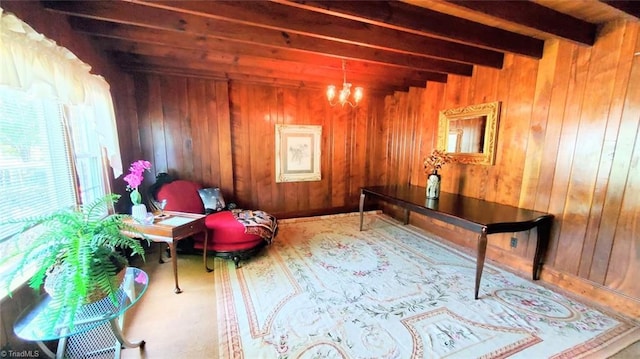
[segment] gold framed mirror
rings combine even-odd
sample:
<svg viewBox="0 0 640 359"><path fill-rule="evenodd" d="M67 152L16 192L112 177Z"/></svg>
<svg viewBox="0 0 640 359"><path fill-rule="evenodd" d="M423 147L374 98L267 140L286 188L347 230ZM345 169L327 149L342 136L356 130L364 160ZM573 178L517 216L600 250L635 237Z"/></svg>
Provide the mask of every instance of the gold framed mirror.
<svg viewBox="0 0 640 359"><path fill-rule="evenodd" d="M438 143L437 148L448 153L459 163L470 164L493 165L495 161L495 155L497 140L497 133L500 111L500 101L468 106L460 108L444 110L439 112Z"/></svg>

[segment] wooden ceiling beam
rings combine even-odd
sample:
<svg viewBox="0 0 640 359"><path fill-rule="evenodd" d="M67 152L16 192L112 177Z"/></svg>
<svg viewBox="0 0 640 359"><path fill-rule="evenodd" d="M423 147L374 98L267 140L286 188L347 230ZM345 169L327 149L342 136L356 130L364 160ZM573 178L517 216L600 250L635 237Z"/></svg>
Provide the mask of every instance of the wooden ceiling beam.
<svg viewBox="0 0 640 359"><path fill-rule="evenodd" d="M636 0L635 1L619 0L601 0L608 5L626 13L640 20L640 2Z"/></svg>
<svg viewBox="0 0 640 359"><path fill-rule="evenodd" d="M446 14L396 1L387 1L367 2L365 7L362 2L354 1L319 1L297 0L270 0L286 5L299 7L309 10L346 18L393 29L423 35L427 35L471 45L513 53L540 59L543 53L544 41L539 39L496 28Z"/></svg>
<svg viewBox="0 0 640 359"><path fill-rule="evenodd" d="M327 79L341 80L343 76L342 68L336 68L309 66L299 62L285 61L262 57L244 56L238 56L218 51L208 51L161 46L144 43L134 43L111 39L105 39L99 43L106 51L124 52L154 57L162 57L181 62L186 60L190 63L197 62L202 62L214 67L222 65L243 68L258 68L274 72L283 77L290 77L294 75L320 78ZM409 75L401 72L391 70L386 72L380 72L376 75L387 79L383 82L398 86L402 86L419 83L424 85L427 81L446 82L447 76L443 74L429 74L418 77ZM346 74L348 82L357 83L371 83L373 77L369 74L351 71L347 70Z"/></svg>
<svg viewBox="0 0 640 359"><path fill-rule="evenodd" d="M438 39L374 25L368 25L361 22L315 12L271 2L258 1L173 1L153 2L134 0L137 4L168 10L183 12L187 26L195 20L189 16L203 17L215 23L209 28L219 32L221 26L233 25L233 31L251 33L255 37L257 32L251 28L259 27L258 33L263 34L263 40L271 41L276 40L274 44L281 43L282 39L269 39L268 34L273 31L279 36L284 37L288 45L312 51L323 42L328 42L325 51L339 43L379 50L448 60L496 68L502 68L504 54L500 52Z"/></svg>
<svg viewBox="0 0 640 359"><path fill-rule="evenodd" d="M323 88L330 84L340 86L342 82L342 75L333 81L325 76L321 76L291 72L287 73L277 70L246 66L221 64L213 64L197 60L182 58L178 62L176 59L159 56L142 55L120 52L111 52L110 55L113 58L124 68L136 65L143 65L150 69L157 67L178 67L177 64L186 69L208 71L214 71L220 74L224 73L224 77L228 79L236 79L240 76L244 76L268 79L268 78L277 79L285 78L299 83L301 87L306 87ZM426 82L417 81L413 80L408 82L398 81L381 83L371 78L361 80L354 80L347 78L354 86L362 86L365 91L388 91L392 89L411 87L426 87Z"/></svg>
<svg viewBox="0 0 640 359"><path fill-rule="evenodd" d="M596 25L576 18L554 10L530 1L487 1L465 0L442 0L455 6L461 7L524 26L539 30L577 43L590 46L594 44L597 29Z"/></svg>
<svg viewBox="0 0 640 359"><path fill-rule="evenodd" d="M134 72L153 73L163 75L171 75L185 77L208 78L220 81L237 81L245 83L254 83L264 85L283 87L304 88L318 90L319 96L324 97L326 87L322 84L305 82L301 81L287 79L267 77L265 78L252 75L234 74L230 74L209 70L197 70L173 66L161 66L157 65L152 68L142 64L133 64L128 62L119 64L125 71ZM366 94L379 94L384 95L392 93L396 91L408 91L408 88L399 88L390 87L383 89L366 89L365 99L366 101Z"/></svg>
<svg viewBox="0 0 640 359"><path fill-rule="evenodd" d="M325 67L331 67L335 69L341 69L341 61L335 57L256 45L252 46L224 39L214 39L196 35L172 32L123 24L110 23L98 20L79 18L70 18L70 24L74 30L94 36L115 38L138 43L146 43L178 48L193 49L222 52L238 57L245 56L252 56L292 62L299 62L314 66ZM423 78L433 78L435 72L445 72L467 76L471 75L472 68L468 65L444 66L434 65L438 71L427 71L384 63L354 61L348 63L349 71L360 72L379 77L391 71L404 74L408 77Z"/></svg>
<svg viewBox="0 0 640 359"><path fill-rule="evenodd" d="M48 9L70 15L119 23L189 34L201 37L231 40L253 46L268 46L273 48L293 50L314 54L375 63L386 63L430 71L446 72L434 69L434 67L447 67L466 66L462 71L470 74L472 67L469 65L412 55L404 55L397 53L299 35L264 29L258 30L254 27L245 26L162 9L152 8L138 4L105 1L89 2L82 3L57 1L44 3Z"/></svg>

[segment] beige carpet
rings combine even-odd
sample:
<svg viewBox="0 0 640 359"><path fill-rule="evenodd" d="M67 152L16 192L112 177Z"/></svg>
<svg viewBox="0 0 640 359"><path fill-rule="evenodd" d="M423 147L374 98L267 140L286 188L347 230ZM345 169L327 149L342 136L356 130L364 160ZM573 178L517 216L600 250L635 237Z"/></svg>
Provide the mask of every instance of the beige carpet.
<svg viewBox="0 0 640 359"><path fill-rule="evenodd" d="M141 301L128 314L125 335L132 340L145 339L147 344L144 350L128 349L123 351L123 358L218 358L217 323L214 293L214 273L206 273L202 266L201 257L190 255L179 255L179 265L180 285L184 292L179 295L173 294L173 278L170 263L158 265L157 260L159 245L154 244L146 263L140 264L150 276L150 287ZM640 344L635 344L612 357L619 359L638 358L640 353ZM217 271L226 263L221 260L216 260ZM252 266L251 262L246 262L244 266Z"/></svg>
<svg viewBox="0 0 640 359"><path fill-rule="evenodd" d="M215 358L218 350L217 337L216 307L215 303L213 273L207 273L204 269L201 256L193 255L178 255L179 284L183 291L180 295L173 293L174 281L171 263L158 264L158 256L162 245L153 243L146 262L137 264L149 274L149 287L143 297L127 314L125 321L125 337L132 341L143 339L147 342L143 351L135 348L122 350L122 358L172 359L177 358Z"/></svg>

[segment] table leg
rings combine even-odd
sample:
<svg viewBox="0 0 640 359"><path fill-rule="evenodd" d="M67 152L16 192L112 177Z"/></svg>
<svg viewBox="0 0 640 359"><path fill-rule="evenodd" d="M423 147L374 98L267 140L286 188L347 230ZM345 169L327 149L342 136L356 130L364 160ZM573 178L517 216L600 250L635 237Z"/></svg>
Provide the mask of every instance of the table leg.
<svg viewBox="0 0 640 359"><path fill-rule="evenodd" d="M51 351L42 341L36 341L37 344L44 354L53 359L58 357L56 355L56 354ZM63 349L62 356L59 357L62 358L64 354L64 350ZM60 349L60 344L59 347Z"/></svg>
<svg viewBox="0 0 640 359"><path fill-rule="evenodd" d="M404 218L403 219L403 224L406 225L409 223L409 212L411 212L407 209L403 209Z"/></svg>
<svg viewBox="0 0 640 359"><path fill-rule="evenodd" d="M544 255L546 252L550 238L551 228L553 217L551 216L543 216L538 219L537 230L537 241L536 250L534 255L533 270L532 276L533 280L539 280L540 273L544 260Z"/></svg>
<svg viewBox="0 0 640 359"><path fill-rule="evenodd" d="M61 337L58 342L58 346L56 356L56 358L65 358L66 356L66 352L68 337Z"/></svg>
<svg viewBox="0 0 640 359"><path fill-rule="evenodd" d="M118 317L110 320L112 331L114 335L123 348L133 348L137 347L144 348L146 342L143 340L136 342L129 342L124 336L121 330L118 321Z"/></svg>
<svg viewBox="0 0 640 359"><path fill-rule="evenodd" d="M487 245L487 238L486 229L483 229L478 239L477 252L476 274L475 285L475 293L474 298L478 299L479 288L483 271Z"/></svg>
<svg viewBox="0 0 640 359"><path fill-rule="evenodd" d="M362 231L363 225L363 214L364 206L365 196L364 192L361 191L360 199L359 203L360 221L360 231Z"/></svg>
<svg viewBox="0 0 640 359"><path fill-rule="evenodd" d="M179 288L178 279L177 258L177 256L176 243L172 241L172 242L168 243L170 247L171 258L174 276L175 283L175 287L174 291L177 295L183 291Z"/></svg>

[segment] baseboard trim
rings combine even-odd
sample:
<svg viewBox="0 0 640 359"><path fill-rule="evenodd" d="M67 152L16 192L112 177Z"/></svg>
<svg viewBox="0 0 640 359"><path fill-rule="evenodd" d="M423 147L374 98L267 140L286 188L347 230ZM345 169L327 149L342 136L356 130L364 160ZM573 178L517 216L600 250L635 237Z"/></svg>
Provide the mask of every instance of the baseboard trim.
<svg viewBox="0 0 640 359"><path fill-rule="evenodd" d="M592 282L569 274L558 271L553 268L543 266L540 279L543 281L554 285L587 300L612 309L615 311L630 317L636 320L640 320L640 300L635 299L611 289Z"/></svg>
<svg viewBox="0 0 640 359"><path fill-rule="evenodd" d="M297 218L304 217L310 217L336 214L358 212L358 206L344 206L342 207L336 207L319 209L311 210L304 210L292 212L275 212L270 214L277 218L278 220L283 219Z"/></svg>

